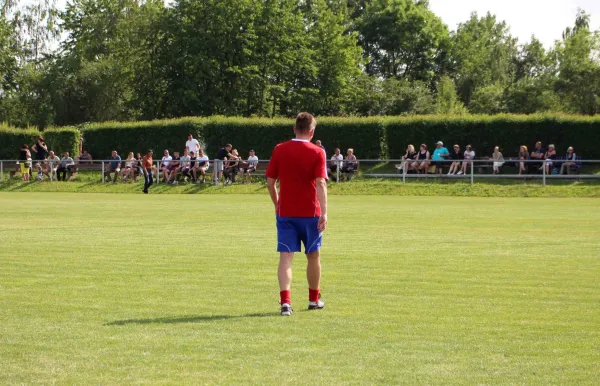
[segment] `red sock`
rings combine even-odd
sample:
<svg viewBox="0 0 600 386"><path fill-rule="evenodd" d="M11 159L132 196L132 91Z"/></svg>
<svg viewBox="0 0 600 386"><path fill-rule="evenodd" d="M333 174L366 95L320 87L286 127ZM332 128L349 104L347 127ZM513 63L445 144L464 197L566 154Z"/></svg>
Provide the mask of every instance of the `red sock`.
<svg viewBox="0 0 600 386"><path fill-rule="evenodd" d="M285 291L280 291L280 304L286 304L284 303L291 304L291 291L289 290L283 290Z"/></svg>
<svg viewBox="0 0 600 386"><path fill-rule="evenodd" d="M317 302L319 299L320 289L310 289L309 287L309 301L312 302Z"/></svg>

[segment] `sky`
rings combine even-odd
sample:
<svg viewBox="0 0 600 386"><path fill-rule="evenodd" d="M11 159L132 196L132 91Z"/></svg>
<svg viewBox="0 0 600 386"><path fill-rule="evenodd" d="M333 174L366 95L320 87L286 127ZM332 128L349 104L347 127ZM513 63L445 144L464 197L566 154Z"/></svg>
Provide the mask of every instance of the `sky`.
<svg viewBox="0 0 600 386"><path fill-rule="evenodd" d="M506 21L510 28L511 34L519 39L520 44L530 41L532 34L547 47L553 46L555 40L561 39L562 33L568 25L573 27L578 8L584 9L591 17L591 26L593 30L600 30L600 0L430 0L430 8L448 25L451 30L456 30L458 24L469 19L471 12L476 11L480 16L485 15L488 11L496 15L498 19Z"/></svg>

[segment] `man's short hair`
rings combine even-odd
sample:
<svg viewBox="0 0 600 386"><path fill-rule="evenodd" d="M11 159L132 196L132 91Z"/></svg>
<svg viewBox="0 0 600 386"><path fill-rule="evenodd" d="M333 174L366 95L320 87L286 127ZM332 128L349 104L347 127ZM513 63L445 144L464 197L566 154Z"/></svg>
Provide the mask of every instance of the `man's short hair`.
<svg viewBox="0 0 600 386"><path fill-rule="evenodd" d="M317 122L315 118L310 113L302 112L297 115L296 120L296 125L295 130L301 133L307 133L310 131L315 129Z"/></svg>
<svg viewBox="0 0 600 386"><path fill-rule="evenodd" d="M226 143L225 148L229 148L227 147L231 148L233 146L231 144L227 144Z"/></svg>

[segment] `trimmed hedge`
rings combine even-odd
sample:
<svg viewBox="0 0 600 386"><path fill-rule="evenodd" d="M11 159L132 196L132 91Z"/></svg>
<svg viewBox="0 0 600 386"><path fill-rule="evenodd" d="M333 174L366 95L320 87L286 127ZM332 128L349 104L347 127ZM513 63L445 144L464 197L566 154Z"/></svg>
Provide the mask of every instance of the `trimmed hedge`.
<svg viewBox="0 0 600 386"><path fill-rule="evenodd" d="M50 128L45 130L42 134L49 150L51 150L55 152L57 156L62 157L64 152L69 152L71 157L76 157L79 153L79 145L80 133L78 129L73 127L64 127L60 128Z"/></svg>
<svg viewBox="0 0 600 386"><path fill-rule="evenodd" d="M36 140L40 133L37 129L21 129L12 127L4 124L0 124L0 159L9 160L14 160L18 159L21 147L25 144L31 146L36 143ZM35 157L34 153L31 157Z"/></svg>
<svg viewBox="0 0 600 386"><path fill-rule="evenodd" d="M491 156L494 146L499 146L501 151L507 157L517 156L521 145L526 145L530 151L538 140L543 142L545 148L549 144L554 144L559 155L564 154L569 146L573 146L577 154L587 159L600 159L600 149L597 145L600 140L600 117L553 115L498 115L494 116L420 116L400 118L386 118L384 124L386 128L390 156L396 159L404 155L408 145L413 144L417 150L421 143L426 143L431 151L440 139L449 150L453 144L459 144L464 151L466 144L472 144L477 156Z"/></svg>

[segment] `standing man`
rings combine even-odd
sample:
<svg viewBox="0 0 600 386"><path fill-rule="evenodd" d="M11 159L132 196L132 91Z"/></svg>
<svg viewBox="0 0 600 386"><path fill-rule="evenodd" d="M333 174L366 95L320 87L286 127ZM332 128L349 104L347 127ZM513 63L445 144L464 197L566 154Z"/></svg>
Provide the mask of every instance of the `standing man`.
<svg viewBox="0 0 600 386"><path fill-rule="evenodd" d="M232 144L226 144L224 148L220 148L214 161L213 169L214 167L213 175L213 179L218 186L221 179L223 173L224 165L224 161L232 157L230 153L232 149Z"/></svg>
<svg viewBox="0 0 600 386"><path fill-rule="evenodd" d="M142 165L141 165L145 180L143 191L144 195L149 193L148 189L153 183L152 164L153 166L153 151L149 150L146 155L142 159Z"/></svg>
<svg viewBox="0 0 600 386"><path fill-rule="evenodd" d="M275 207L278 238L278 251L280 255L278 274L280 293L281 316L290 316L293 312L291 305L291 292L292 264L294 253L301 251L300 241L302 241L308 261L307 276L309 291L308 310L320 309L324 308L324 302L320 300L320 279L321 275L320 252L322 237L327 225L327 184L326 155L322 149L310 141L314 135L317 121L311 114L303 112L297 116L294 130L296 138L276 146L266 172L268 190ZM275 186L279 179L279 192Z"/></svg>
<svg viewBox="0 0 600 386"><path fill-rule="evenodd" d="M188 154L191 154L192 152L197 155L200 148L200 146L199 142L195 139L193 137L192 133L189 133L187 138L186 145L186 149L188 150Z"/></svg>

